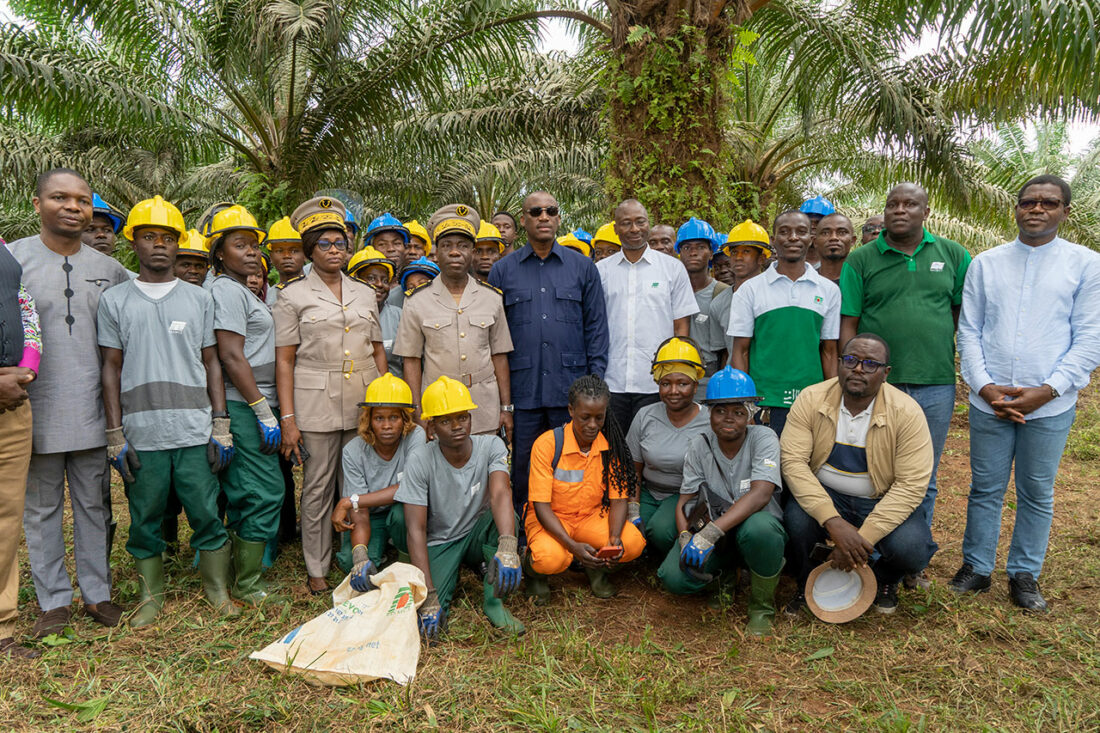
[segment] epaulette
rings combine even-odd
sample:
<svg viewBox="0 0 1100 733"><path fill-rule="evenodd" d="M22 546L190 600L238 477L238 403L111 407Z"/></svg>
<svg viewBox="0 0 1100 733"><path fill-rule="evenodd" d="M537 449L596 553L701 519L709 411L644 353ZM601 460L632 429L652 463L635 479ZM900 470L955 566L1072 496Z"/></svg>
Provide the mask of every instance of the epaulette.
<svg viewBox="0 0 1100 733"><path fill-rule="evenodd" d="M275 287L280 290L293 283L303 280L305 277L304 275L300 275L285 282L276 283Z"/></svg>
<svg viewBox="0 0 1100 733"><path fill-rule="evenodd" d="M412 295L417 292L422 291L430 285L431 285L432 281L429 281L403 292L406 298Z"/></svg>
<svg viewBox="0 0 1100 733"><path fill-rule="evenodd" d="M487 282L474 278L479 284L494 291L499 295L503 296L503 291Z"/></svg>

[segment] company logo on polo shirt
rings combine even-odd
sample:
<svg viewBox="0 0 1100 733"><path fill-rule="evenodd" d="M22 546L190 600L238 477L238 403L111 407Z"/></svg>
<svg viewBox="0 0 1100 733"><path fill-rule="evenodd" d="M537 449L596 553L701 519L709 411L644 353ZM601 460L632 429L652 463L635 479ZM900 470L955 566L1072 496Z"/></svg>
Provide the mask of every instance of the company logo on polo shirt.
<svg viewBox="0 0 1100 733"><path fill-rule="evenodd" d="M660 285L660 283L658 282L652 282L651 284L651 288L658 288Z"/></svg>
<svg viewBox="0 0 1100 733"><path fill-rule="evenodd" d="M821 296L815 296L814 298L814 302L815 304L819 304L823 302L823 297Z"/></svg>
<svg viewBox="0 0 1100 733"><path fill-rule="evenodd" d="M938 272L944 270L945 263L938 261L936 262L932 262L930 267L930 271L934 272Z"/></svg>

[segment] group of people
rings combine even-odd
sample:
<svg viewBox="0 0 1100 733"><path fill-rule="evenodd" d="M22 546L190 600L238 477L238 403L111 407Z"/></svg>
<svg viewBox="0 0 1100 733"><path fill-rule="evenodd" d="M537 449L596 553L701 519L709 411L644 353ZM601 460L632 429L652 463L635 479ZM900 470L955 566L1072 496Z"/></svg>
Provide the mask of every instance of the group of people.
<svg viewBox="0 0 1100 733"><path fill-rule="evenodd" d="M775 216L770 230L746 220L725 236L697 218L674 228L652 224L644 204L628 198L593 236L580 229L559 238L561 207L547 191L529 193L518 218L501 211L486 221L468 204L445 205L422 224L383 213L362 230L337 198L316 196L265 229L242 205L213 204L189 230L179 209L157 195L124 214L104 202L75 170L55 169L38 176L34 200L41 232L0 249L0 491L0 563L8 568L0 595L0 654L32 657L15 639L18 526L22 519L39 608L34 637L60 632L70 621L73 596L62 526L65 484L69 485L77 577L86 614L108 627L127 615L111 598L110 548L115 534L108 465L123 477L131 520L126 544L140 578L141 600L128 616L134 628L155 623L165 603L164 561L177 543L178 514L185 510L206 598L219 616L279 600L262 577L298 521L293 466L301 466L300 535L310 593L325 594L334 560L356 591L370 590L376 569L392 557L423 570L429 593L419 610L421 632L430 639L444 629L462 564L483 575L482 609L493 626L514 634L524 630L501 601L521 587L540 605L551 599L550 576L582 570L597 598L615 595L614 571L647 552L668 592L707 593L748 570L748 634L770 634L778 579L786 566L798 582L787 612L802 612L807 575L823 558L842 571L870 565L878 582L877 611L894 611L900 586L928 586L937 469L955 404L955 340L970 393L971 484L961 566L949 585L959 593L987 591L994 570L1005 490L1015 464L1017 507L1007 569L1012 602L1031 611L1047 609L1038 584L1051 528L1054 480L1080 391L1100 361L1100 255L1057 236L1071 206L1071 188L1053 175L1028 180L1014 205L1019 236L974 258L961 245L927 231L928 195L915 184L896 185L860 232L822 196ZM138 258L135 274L110 257L120 232Z"/></svg>

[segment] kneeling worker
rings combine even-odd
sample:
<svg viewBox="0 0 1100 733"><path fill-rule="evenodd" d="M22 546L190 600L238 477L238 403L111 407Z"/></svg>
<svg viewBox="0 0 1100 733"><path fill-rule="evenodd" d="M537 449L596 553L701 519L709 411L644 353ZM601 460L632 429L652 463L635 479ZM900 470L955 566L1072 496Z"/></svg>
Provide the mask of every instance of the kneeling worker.
<svg viewBox="0 0 1100 733"><path fill-rule="evenodd" d="M393 499L402 504L390 510L389 531L396 548L423 572L429 595L418 610L421 634L427 639L435 638L444 626L462 563L478 567L483 561L490 568L484 584L482 609L494 627L516 634L524 633L524 626L504 608L500 599L517 588L522 578L505 443L496 435L471 435L471 411L477 409L466 386L443 375L425 389L421 399L422 418L428 420L436 439L415 449L407 458L404 474Z"/></svg>
<svg viewBox="0 0 1100 733"><path fill-rule="evenodd" d="M609 567L638 558L645 546L645 540L636 526L626 521L627 499L638 480L621 429L615 421L606 421L610 393L607 385L599 376L589 375L575 380L569 391L568 409L571 420L565 425L543 433L532 446L529 494L532 509L526 514L526 530L530 551L525 560L528 578L527 591L539 606L548 600L550 590L544 576L563 573L575 558L584 568L595 596L608 599L616 590L606 578Z"/></svg>
<svg viewBox="0 0 1100 733"><path fill-rule="evenodd" d="M692 437L684 460L683 477L676 514L679 541L666 556L657 574L670 593L683 594L701 591L717 570L737 567L739 561L748 567L751 573L747 631L754 636L768 635L775 614L774 595L784 561L784 552L787 536L781 521L782 513L777 500L780 483L780 441L769 427L749 424L758 399L754 382L746 373L727 366L712 376L707 385L705 402L709 407L710 430ZM689 528L689 504L698 508L690 513L702 525Z"/></svg>

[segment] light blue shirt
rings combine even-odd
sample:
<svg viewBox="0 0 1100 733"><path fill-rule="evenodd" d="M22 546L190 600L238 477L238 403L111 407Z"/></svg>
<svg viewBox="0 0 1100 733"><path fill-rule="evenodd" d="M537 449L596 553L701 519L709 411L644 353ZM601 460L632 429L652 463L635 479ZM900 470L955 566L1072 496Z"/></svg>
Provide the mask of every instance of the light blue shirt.
<svg viewBox="0 0 1100 733"><path fill-rule="evenodd" d="M1061 395L1028 415L1029 419L1059 415L1075 406L1078 391L1088 384L1091 372L1100 364L1100 254L1058 237L1043 246L1033 247L1016 240L981 253L973 260L965 280L957 338L963 377L971 388L970 404L992 415L993 409L977 392L987 384L1033 387L1047 383Z"/></svg>

